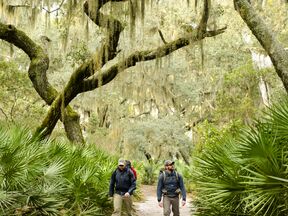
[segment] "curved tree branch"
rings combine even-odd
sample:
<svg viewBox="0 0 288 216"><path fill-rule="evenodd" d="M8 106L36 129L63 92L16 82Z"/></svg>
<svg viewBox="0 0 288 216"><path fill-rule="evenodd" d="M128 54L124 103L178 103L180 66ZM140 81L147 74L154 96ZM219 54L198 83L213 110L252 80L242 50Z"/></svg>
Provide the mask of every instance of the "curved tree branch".
<svg viewBox="0 0 288 216"><path fill-rule="evenodd" d="M94 73L94 70L99 70L105 63L114 58L117 54L117 48L121 32L123 31L123 27L120 21L117 20L110 16L104 14L100 12L101 7L108 2L115 2L126 1L124 0L89 0L84 3L84 11L91 20L98 26L107 30L108 36L106 42L102 45L100 49L93 58L90 64L85 63L81 66L76 71L72 76L68 84L67 85L73 87L77 89L79 84L78 81L90 76L90 75ZM53 124L50 124L49 119L45 118L40 127L38 128L36 133L41 133L43 137L49 136L52 132L55 126L57 121L53 122ZM62 103L61 95L57 96L53 106L56 104L60 108ZM58 113L51 114L59 119L60 115L58 109ZM71 135L75 134L72 130ZM71 122L69 119L65 122ZM49 109L53 111L53 108Z"/></svg>
<svg viewBox="0 0 288 216"><path fill-rule="evenodd" d="M48 13L52 13L57 11L61 9L62 6L65 1L66 0L62 0L62 1L58 7L58 8L55 9L51 11L47 9L44 7L41 8L46 11Z"/></svg>
<svg viewBox="0 0 288 216"><path fill-rule="evenodd" d="M168 44L167 43L161 30L159 29L158 28L158 32L160 36L160 37L164 44Z"/></svg>
<svg viewBox="0 0 288 216"><path fill-rule="evenodd" d="M102 50L99 51L99 53L102 53L101 61L101 66L103 65L110 60L116 57L117 53L117 49L120 36L121 33L124 29L120 21L108 15L104 15L104 14L100 12L101 7L107 3L108 2L119 2L123 1L124 2L126 0L89 0L84 3L84 11L87 16L97 25L102 28L106 29L108 35L106 43L102 46Z"/></svg>
<svg viewBox="0 0 288 216"><path fill-rule="evenodd" d="M34 43L25 33L21 31L16 29L13 25L6 25L0 22L0 39L4 40L16 46L24 51L29 57L31 61L28 72L30 80L31 80L35 89L42 99L50 106L56 97L57 97L58 93L51 85L48 81L46 74L49 66L49 60L48 56L41 47ZM70 129L70 127L77 128L78 132L76 137L76 134L66 134L71 141L83 143L84 141L79 123L79 116L71 107L67 107L65 114L63 117L63 121L66 131Z"/></svg>
<svg viewBox="0 0 288 216"><path fill-rule="evenodd" d="M59 96L57 98L52 104L48 113L42 124L39 128L39 132L41 131L43 136L49 135L52 131L56 124L60 116L59 111L63 102L65 107L80 93L93 90L108 83L114 79L118 73L119 73L130 67L134 66L138 62L143 61L147 61L166 56L177 50L190 44L203 39L207 36L214 36L223 33L226 27L212 32L206 32L206 27L203 29L203 25L206 26L205 21L207 24L207 18L209 9L208 4L209 0L205 0L205 5L202 20L203 24L195 33L188 37L178 39L172 42L166 44L156 49L144 51L139 51L132 54L124 59L117 62L105 69L101 69L102 67L98 68L99 64L97 61L101 56L101 52L97 53L96 58L95 57L86 62L79 67L72 75L70 80L67 84L63 92L63 97ZM98 22L94 15L96 25ZM64 101L61 100L64 98Z"/></svg>
<svg viewBox="0 0 288 216"><path fill-rule="evenodd" d="M282 82L288 94L288 52L284 48L282 44L277 40L274 34L268 27L256 12L253 8L249 1L245 0L234 0L234 3L240 15L249 28L265 50L268 54L271 60L278 75L282 81Z"/></svg>

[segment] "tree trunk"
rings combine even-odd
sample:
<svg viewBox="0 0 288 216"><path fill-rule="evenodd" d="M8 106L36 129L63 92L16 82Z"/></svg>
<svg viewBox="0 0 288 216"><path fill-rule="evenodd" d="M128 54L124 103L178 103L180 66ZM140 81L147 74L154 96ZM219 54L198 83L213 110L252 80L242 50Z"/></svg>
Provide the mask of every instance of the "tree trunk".
<svg viewBox="0 0 288 216"><path fill-rule="evenodd" d="M31 80L35 89L42 99L49 105L51 105L58 94L57 90L51 86L51 85L48 81L46 74L49 66L49 60L48 56L43 49L31 40L24 32L17 30L14 26L10 25L5 25L0 22L0 38L16 46L24 51L29 57L31 61L28 72L30 80ZM79 115L72 108L68 106L67 109L68 110L62 118L66 132L74 131L74 136L67 135L70 141L83 144L84 140L79 122Z"/></svg>
<svg viewBox="0 0 288 216"><path fill-rule="evenodd" d="M108 109L108 105L106 105L108 104L104 105L104 107L98 108L99 125L99 127L103 127L104 126L107 115Z"/></svg>
<svg viewBox="0 0 288 216"><path fill-rule="evenodd" d="M247 0L233 0L236 6L240 15L244 21L270 57L275 69L283 84L288 93L288 53L276 38L274 34L259 16L253 8L248 2Z"/></svg>
<svg viewBox="0 0 288 216"><path fill-rule="evenodd" d="M268 86L267 82L264 80L263 79L262 75L261 77L260 75L259 87L262 99L263 102L265 106L269 107L270 105L269 89Z"/></svg>
<svg viewBox="0 0 288 216"><path fill-rule="evenodd" d="M187 150L183 149L180 149L179 152L183 159L186 165L190 166L189 157L189 152L188 154Z"/></svg>
<svg viewBox="0 0 288 216"><path fill-rule="evenodd" d="M63 121L64 127L66 134L67 137L71 142L81 144L83 145L84 143L84 139L81 126L80 125L80 118L79 114L74 111L70 106L66 106L68 107L64 110L64 116Z"/></svg>

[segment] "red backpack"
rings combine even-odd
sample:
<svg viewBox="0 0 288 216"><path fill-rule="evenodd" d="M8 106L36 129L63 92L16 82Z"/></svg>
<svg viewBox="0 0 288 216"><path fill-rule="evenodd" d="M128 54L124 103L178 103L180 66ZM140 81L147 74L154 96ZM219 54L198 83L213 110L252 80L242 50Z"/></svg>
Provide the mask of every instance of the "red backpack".
<svg viewBox="0 0 288 216"><path fill-rule="evenodd" d="M136 181L137 179L137 173L134 167L131 166L130 168L134 175L135 179Z"/></svg>
<svg viewBox="0 0 288 216"><path fill-rule="evenodd" d="M137 179L137 173L135 169L131 164L131 161L127 160L126 161L126 166L133 172L135 179L136 181Z"/></svg>

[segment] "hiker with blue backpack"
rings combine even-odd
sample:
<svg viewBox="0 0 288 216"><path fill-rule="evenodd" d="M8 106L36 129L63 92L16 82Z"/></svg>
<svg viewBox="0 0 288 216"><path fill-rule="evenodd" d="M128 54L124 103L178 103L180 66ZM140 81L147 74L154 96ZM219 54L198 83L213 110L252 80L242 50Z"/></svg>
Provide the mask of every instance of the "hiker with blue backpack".
<svg viewBox="0 0 288 216"><path fill-rule="evenodd" d="M182 176L174 169L174 161L168 160L167 159L164 163L165 169L161 172L160 173L158 181L157 190L157 195L158 203L161 208L163 207L163 210L164 216L170 216L171 210L171 205L172 207L173 216L179 216L180 214L179 208L180 196L181 193L182 197L182 205L183 207L186 203L186 192ZM163 201L162 199L163 196Z"/></svg>
<svg viewBox="0 0 288 216"><path fill-rule="evenodd" d="M113 197L114 210L112 214L112 216L121 216L122 206L123 202L124 203L128 216L132 216L132 200L131 196L132 196L134 191L136 188L136 180L134 174L130 169L126 167L126 161L122 159L118 159L118 167L113 173L111 177L110 183L109 192L110 197Z"/></svg>

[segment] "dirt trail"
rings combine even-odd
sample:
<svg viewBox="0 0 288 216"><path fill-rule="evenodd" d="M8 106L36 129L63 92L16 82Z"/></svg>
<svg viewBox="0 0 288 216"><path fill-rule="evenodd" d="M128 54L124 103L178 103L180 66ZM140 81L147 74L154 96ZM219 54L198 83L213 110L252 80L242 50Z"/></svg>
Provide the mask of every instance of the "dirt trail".
<svg viewBox="0 0 288 216"><path fill-rule="evenodd" d="M144 185L140 187L143 194L144 200L141 202L135 202L135 204L137 211L138 216L159 216L163 215L163 208L160 208L158 205L156 194L156 186L152 186ZM183 216L191 216L191 206L189 198L189 195L187 198L187 203L183 208L181 205L180 210L180 215ZM173 215L172 212L171 215Z"/></svg>

